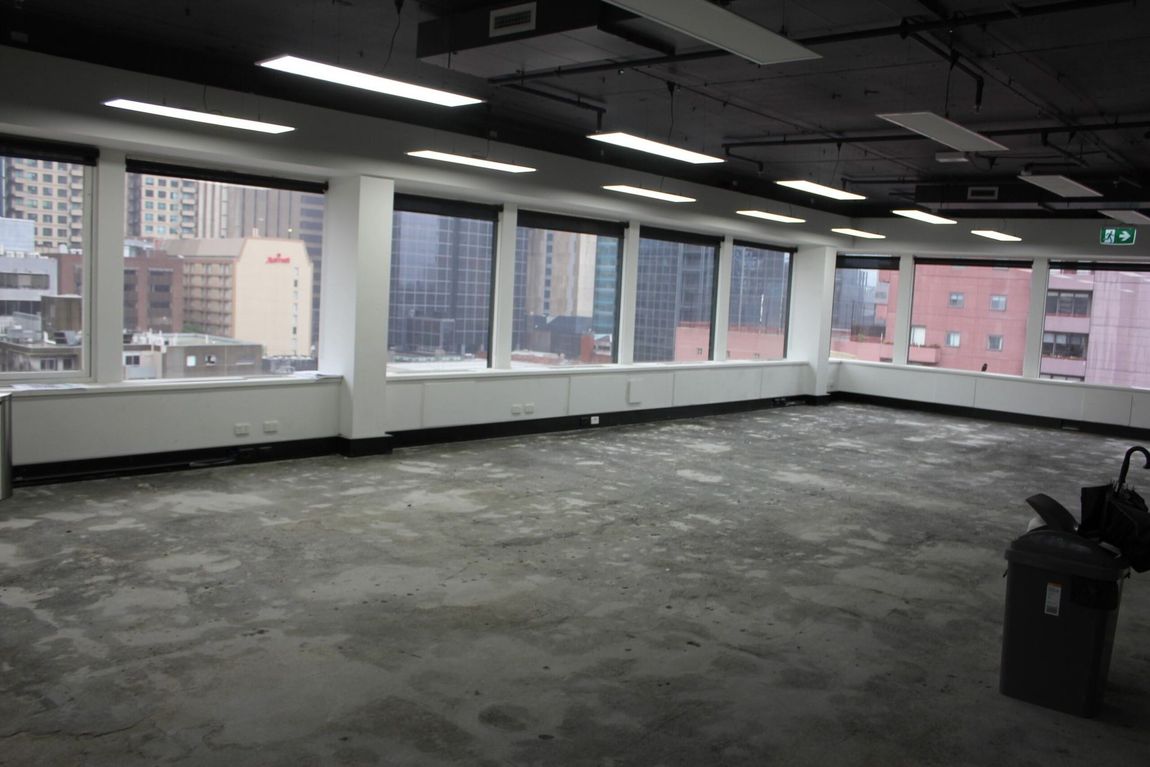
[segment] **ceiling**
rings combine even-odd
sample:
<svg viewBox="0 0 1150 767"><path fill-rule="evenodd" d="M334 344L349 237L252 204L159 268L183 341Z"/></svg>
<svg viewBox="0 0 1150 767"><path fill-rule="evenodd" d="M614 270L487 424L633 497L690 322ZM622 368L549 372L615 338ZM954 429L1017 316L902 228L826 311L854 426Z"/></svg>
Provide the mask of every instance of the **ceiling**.
<svg viewBox="0 0 1150 767"><path fill-rule="evenodd" d="M1096 216L1098 208L1150 209L1150 3L1127 0L797 0L730 0L719 5L809 48L822 58L760 66L595 0L538 0L539 29L492 40L487 36L490 12L525 0L149 0L0 0L0 40L2 44L264 96L399 120L754 194L775 201L848 215L884 216L893 208L915 206L956 216L1041 217ZM253 62L288 53L483 98L484 104L447 110L311 81L253 66ZM882 120L877 113L932 111L1005 144L1007 151L969 155L964 163L938 163L936 155L951 149ZM722 164L691 166L585 140L599 130L624 131L726 158ZM1018 180L1025 173L1066 175L1099 191L1104 197L1068 200ZM839 203L776 186L778 179L806 179L867 195L865 202ZM571 28L543 35L558 16Z"/></svg>

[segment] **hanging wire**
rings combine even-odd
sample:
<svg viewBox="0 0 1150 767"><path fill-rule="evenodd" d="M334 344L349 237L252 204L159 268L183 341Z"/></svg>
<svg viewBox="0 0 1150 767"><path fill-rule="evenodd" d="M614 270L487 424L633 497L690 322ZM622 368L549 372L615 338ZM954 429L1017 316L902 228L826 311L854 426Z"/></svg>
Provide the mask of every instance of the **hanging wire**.
<svg viewBox="0 0 1150 767"><path fill-rule="evenodd" d="M396 22L390 42L387 56L385 61L384 68L386 70L391 60L395 44L402 20L402 11L404 4L404 0L395 0L396 12Z"/></svg>

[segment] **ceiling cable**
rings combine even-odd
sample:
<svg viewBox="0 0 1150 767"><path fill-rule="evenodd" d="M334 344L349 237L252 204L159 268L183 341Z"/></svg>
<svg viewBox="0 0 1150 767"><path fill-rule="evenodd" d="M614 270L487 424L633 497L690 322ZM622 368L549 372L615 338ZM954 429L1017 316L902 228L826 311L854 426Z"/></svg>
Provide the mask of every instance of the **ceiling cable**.
<svg viewBox="0 0 1150 767"><path fill-rule="evenodd" d="M395 0L396 14L396 22L390 42L387 55L383 69L386 70L392 57L397 36L401 25L402 17L402 11L404 4L404 0Z"/></svg>

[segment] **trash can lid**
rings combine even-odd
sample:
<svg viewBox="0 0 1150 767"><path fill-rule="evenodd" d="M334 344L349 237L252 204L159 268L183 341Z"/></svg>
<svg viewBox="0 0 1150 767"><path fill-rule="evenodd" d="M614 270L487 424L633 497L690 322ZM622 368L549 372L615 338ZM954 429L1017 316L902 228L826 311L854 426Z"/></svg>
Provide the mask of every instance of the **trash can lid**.
<svg viewBox="0 0 1150 767"><path fill-rule="evenodd" d="M1046 528L1039 528L1026 533L1013 541L1005 552L1006 561L1099 580L1119 580L1127 575L1129 564L1118 554L1095 541L1071 532Z"/></svg>

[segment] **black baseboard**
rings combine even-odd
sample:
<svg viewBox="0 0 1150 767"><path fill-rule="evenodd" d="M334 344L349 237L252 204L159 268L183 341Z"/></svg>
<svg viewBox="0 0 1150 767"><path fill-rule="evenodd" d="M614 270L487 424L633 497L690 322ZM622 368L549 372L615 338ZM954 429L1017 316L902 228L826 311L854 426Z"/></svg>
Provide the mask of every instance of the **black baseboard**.
<svg viewBox="0 0 1150 767"><path fill-rule="evenodd" d="M1150 440L1150 429L1119 425L1106 424L1016 413L964 406L960 406L846 392L834 392L829 399L836 401L870 404L899 409L935 413L981 420L1064 430L1078 431L1104 436L1135 439L1143 441Z"/></svg>
<svg viewBox="0 0 1150 767"><path fill-rule="evenodd" d="M212 448L33 464L21 464L13 467L13 483L16 487L121 476L138 475L228 465L321 456L344 452L339 438L319 438L315 439L216 448Z"/></svg>
<svg viewBox="0 0 1150 767"><path fill-rule="evenodd" d="M599 423L593 424L591 415L524 420L465 426L404 431L377 438L353 439L338 437L226 447L22 465L13 467L13 485L24 486L143 474L337 454L351 457L390 454L395 448L533 434L682 418L691 418L806 403L805 397L781 397L737 402L604 413L598 415Z"/></svg>

